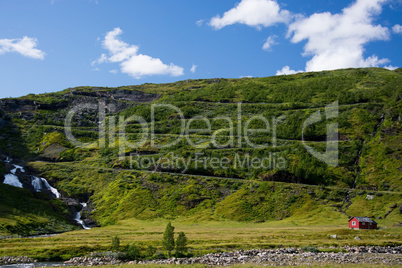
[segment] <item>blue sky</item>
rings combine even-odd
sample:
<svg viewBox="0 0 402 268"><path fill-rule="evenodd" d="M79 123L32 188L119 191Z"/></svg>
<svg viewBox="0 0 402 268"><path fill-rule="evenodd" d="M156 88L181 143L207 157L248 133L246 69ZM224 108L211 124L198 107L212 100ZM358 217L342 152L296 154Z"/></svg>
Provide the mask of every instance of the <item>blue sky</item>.
<svg viewBox="0 0 402 268"><path fill-rule="evenodd" d="M259 77L293 73L301 71L315 71L340 68L377 66L391 68L402 67L402 31L402 0L315 0L307 1L285 0L146 0L107 1L103 0L0 0L0 98L57 91L76 86L120 86L147 83L166 83L180 80L217 77L236 78L247 76Z"/></svg>

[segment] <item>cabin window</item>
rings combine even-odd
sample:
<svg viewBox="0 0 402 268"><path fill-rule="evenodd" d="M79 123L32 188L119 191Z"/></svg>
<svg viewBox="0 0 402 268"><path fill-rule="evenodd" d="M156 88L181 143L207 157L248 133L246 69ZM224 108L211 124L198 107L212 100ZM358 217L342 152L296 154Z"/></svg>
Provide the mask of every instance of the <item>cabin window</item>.
<svg viewBox="0 0 402 268"><path fill-rule="evenodd" d="M363 222L362 225L365 225L365 222Z"/></svg>
<svg viewBox="0 0 402 268"><path fill-rule="evenodd" d="M356 222L354 221L352 221L352 225L355 226L356 224Z"/></svg>

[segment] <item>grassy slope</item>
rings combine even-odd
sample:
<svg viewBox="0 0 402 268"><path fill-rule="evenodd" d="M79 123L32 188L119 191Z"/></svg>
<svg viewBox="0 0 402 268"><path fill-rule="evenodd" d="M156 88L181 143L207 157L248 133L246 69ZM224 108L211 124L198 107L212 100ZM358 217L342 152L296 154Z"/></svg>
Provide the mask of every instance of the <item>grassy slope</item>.
<svg viewBox="0 0 402 268"><path fill-rule="evenodd" d="M49 200L46 196L39 194L33 194L27 190L14 187L8 185L0 184L0 231L1 229L0 236L2 233L7 234L32 235L45 233L49 233L70 231L74 229L74 227L68 224L65 219L69 217L68 207L64 203L59 200Z"/></svg>

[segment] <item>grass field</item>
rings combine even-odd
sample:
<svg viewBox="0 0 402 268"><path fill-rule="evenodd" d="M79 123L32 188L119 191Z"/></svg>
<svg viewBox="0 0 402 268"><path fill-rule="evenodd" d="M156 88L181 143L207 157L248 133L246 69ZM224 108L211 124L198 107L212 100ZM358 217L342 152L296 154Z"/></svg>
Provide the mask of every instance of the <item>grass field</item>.
<svg viewBox="0 0 402 268"><path fill-rule="evenodd" d="M329 248L350 245L402 245L401 237L402 227L384 226L378 230L352 230L348 229L344 219L332 220L332 225L326 221L326 225L314 226L303 225L303 221L288 219L281 221L258 223L251 223L228 221L196 221L184 218L171 221L176 233L183 231L189 239L189 252L196 256L210 252L226 251L241 249L312 246ZM53 237L0 240L0 255L7 256L19 256L23 255L41 259L63 260L86 254L93 251L105 251L110 249L112 237L119 236L122 247L129 243L135 243L144 251L147 245L152 245L163 252L161 242L163 233L168 220L161 220L143 221L131 219L122 221L116 225L99 228L64 233ZM337 239L331 238L330 235L337 235ZM354 240L357 235L362 240Z"/></svg>

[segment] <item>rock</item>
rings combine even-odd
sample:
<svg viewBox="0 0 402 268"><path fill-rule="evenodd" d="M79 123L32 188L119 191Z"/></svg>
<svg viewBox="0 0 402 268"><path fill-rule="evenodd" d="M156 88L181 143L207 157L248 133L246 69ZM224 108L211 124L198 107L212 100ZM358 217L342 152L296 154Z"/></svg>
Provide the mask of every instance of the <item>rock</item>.
<svg viewBox="0 0 402 268"><path fill-rule="evenodd" d="M358 236L354 237L355 240L360 240L362 239Z"/></svg>
<svg viewBox="0 0 402 268"><path fill-rule="evenodd" d="M66 203L69 207L77 207L75 208L79 211L82 210L82 206L78 200L70 198L62 198L62 201Z"/></svg>
<svg viewBox="0 0 402 268"><path fill-rule="evenodd" d="M331 238L337 239L337 235L330 235Z"/></svg>
<svg viewBox="0 0 402 268"><path fill-rule="evenodd" d="M367 194L366 198L367 200L371 200L375 198L375 196L373 195Z"/></svg>

